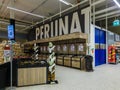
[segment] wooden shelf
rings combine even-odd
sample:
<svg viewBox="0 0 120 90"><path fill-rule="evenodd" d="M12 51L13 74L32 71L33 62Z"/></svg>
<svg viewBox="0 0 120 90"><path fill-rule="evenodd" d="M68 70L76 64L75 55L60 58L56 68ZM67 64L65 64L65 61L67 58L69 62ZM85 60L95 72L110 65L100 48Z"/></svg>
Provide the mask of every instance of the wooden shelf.
<svg viewBox="0 0 120 90"><path fill-rule="evenodd" d="M78 38L83 39L87 39L87 34L82 33L78 32L75 32L75 33L63 35L49 38L37 40L32 41L24 43L24 45L28 44L41 43L51 42L65 40L76 39L80 39Z"/></svg>

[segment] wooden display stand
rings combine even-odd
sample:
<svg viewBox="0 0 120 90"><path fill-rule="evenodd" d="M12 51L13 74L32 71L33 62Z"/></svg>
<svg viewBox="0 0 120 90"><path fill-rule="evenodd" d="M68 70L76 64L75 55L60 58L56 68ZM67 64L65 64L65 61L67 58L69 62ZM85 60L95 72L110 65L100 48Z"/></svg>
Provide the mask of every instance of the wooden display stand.
<svg viewBox="0 0 120 90"><path fill-rule="evenodd" d="M32 58L22 58L18 60L16 60L17 62L17 66L18 64L17 69L17 86L24 86L35 85L46 84L48 81L48 65L45 60L40 61L31 59Z"/></svg>
<svg viewBox="0 0 120 90"><path fill-rule="evenodd" d="M46 71L46 67L39 67L37 68L19 68L18 71L18 86L22 86L31 85L43 84L47 83L46 80L47 82L46 77L46 73L47 75Z"/></svg>
<svg viewBox="0 0 120 90"><path fill-rule="evenodd" d="M37 43L43 45L41 44L45 44L49 42L53 42L56 47L55 46L55 51L57 52L55 52L57 56L57 61L55 62L59 65L72 67L77 68L79 68L82 67L80 66L85 67L81 65L83 63L80 63L80 58L76 58L74 57L72 61L71 59L72 57L70 56L81 56L86 55L87 47L86 42L87 44L87 38L88 40L87 34L82 33L78 32L75 32L75 33L63 35L49 38L37 40L32 41L24 43L25 45L28 44L32 44ZM43 56L42 55L42 59L44 59L47 57Z"/></svg>

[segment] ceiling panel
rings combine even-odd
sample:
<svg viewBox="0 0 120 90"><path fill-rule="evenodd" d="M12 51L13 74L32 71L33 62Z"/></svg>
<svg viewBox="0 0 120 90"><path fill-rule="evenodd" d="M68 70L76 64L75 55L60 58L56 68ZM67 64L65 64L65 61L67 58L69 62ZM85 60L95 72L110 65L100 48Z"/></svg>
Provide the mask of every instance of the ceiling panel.
<svg viewBox="0 0 120 90"><path fill-rule="evenodd" d="M58 1L60 0L14 0L15 2L15 8L23 10L29 12L36 14L41 15L48 17L49 17L56 14L60 12L60 3L61 3L61 10L64 10L72 6L68 6L63 3L60 2ZM32 22L34 23L39 22L44 19L33 16L29 15L19 12L15 11L15 19L20 20L25 23L19 23L16 20L17 24L20 24L20 25L23 24L27 27L26 22L25 24L26 21L31 23ZM7 18L9 19L10 17L10 10L6 8L8 7L6 6L10 6L10 0L0 0L0 18ZM114 0L105 0L105 1L99 4L95 5L96 10L95 8L95 10L96 12L101 10L105 10L106 8L106 4L108 8L117 5L112 1ZM68 2L73 4L77 4L77 1L81 1L81 2L85 0L65 0ZM119 8L115 8L115 9L108 11L107 13L109 13L117 11L119 12ZM96 15L96 17L98 17L102 15L105 15L106 14L106 11L105 11L101 13ZM20 30L19 29L21 30L25 27L16 26L16 29ZM104 1L102 0L91 0L95 2L100 1ZM6 26L0 23L0 26L6 27ZM103 18L98 18L97 20L105 18L106 17L101 17ZM118 17L119 16L118 14L120 13L117 13ZM108 15L108 16L112 16L113 15ZM107 3L105 2L108 1ZM116 14L112 14L114 15ZM9 20L7 21L9 22Z"/></svg>
<svg viewBox="0 0 120 90"><path fill-rule="evenodd" d="M19 9L29 12L33 12L31 11L33 10L43 2L45 0L17 0L15 4L15 6L18 10ZM22 19L26 19L24 18L25 16L29 17L30 16L31 18L31 15L29 15L19 12L15 12L16 18ZM34 14L36 14L35 12Z"/></svg>

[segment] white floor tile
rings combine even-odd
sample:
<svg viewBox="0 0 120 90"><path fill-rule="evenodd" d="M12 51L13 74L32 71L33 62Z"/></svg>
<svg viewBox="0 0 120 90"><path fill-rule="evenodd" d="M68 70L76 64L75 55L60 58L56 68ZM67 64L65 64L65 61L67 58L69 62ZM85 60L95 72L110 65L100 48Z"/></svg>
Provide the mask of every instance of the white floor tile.
<svg viewBox="0 0 120 90"><path fill-rule="evenodd" d="M16 90L120 90L120 64L115 65L107 64L109 65L105 64L107 65L100 65L102 66L95 67L94 72L88 72L82 71L75 69L59 66L56 67L56 78L59 82L59 84L45 85L39 85L35 86L23 87L16 88Z"/></svg>

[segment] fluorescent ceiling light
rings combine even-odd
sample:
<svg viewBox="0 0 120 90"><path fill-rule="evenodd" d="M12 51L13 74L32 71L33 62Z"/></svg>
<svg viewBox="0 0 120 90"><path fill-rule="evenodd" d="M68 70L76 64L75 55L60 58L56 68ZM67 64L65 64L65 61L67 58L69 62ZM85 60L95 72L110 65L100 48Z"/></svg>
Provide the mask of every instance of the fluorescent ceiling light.
<svg viewBox="0 0 120 90"><path fill-rule="evenodd" d="M120 9L120 4L117 0L113 0L117 5Z"/></svg>
<svg viewBox="0 0 120 90"><path fill-rule="evenodd" d="M61 2L67 5L69 5L74 6L74 5L64 0L58 0Z"/></svg>
<svg viewBox="0 0 120 90"><path fill-rule="evenodd" d="M41 18L44 18L44 16L39 15L27 12L16 8L7 6L7 8L13 10L27 14Z"/></svg>

